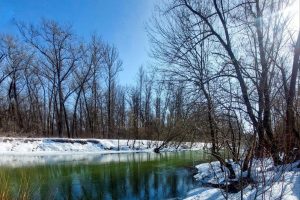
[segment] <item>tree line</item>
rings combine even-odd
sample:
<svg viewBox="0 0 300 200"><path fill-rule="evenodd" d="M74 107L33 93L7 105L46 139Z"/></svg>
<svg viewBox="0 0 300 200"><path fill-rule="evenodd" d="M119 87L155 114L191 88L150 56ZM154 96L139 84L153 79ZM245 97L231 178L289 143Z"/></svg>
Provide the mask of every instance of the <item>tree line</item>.
<svg viewBox="0 0 300 200"><path fill-rule="evenodd" d="M0 118L0 130L4 136L61 137L130 138L135 139L153 139L170 141L176 138L181 141L193 139L189 135L203 139L198 127L189 124L199 124L195 117L200 110L206 109L200 105L194 108L187 104L189 98L184 84L179 86L159 80L157 74L140 66L135 82L130 86L123 86L118 83L118 75L123 67L117 48L103 41L99 36L93 35L87 40L80 39L73 31L71 26L62 25L54 21L44 20L37 25L17 23L18 34L14 35L2 33L0 40Z"/></svg>
<svg viewBox="0 0 300 200"><path fill-rule="evenodd" d="M230 170L230 179L236 176L230 163L221 155L225 148L230 153L230 157L236 162L242 161L242 171L247 171L250 178L251 159L266 156L272 157L275 164L280 164L294 161L300 158L299 109L299 73L300 37L298 32L291 27L291 21L296 13L290 14L293 1L285 0L239 0L235 1L227 0L209 0L205 1L189 0L169 0L159 7L148 29L150 39L152 43L152 55L157 61L158 70L164 76L166 81L176 85L184 85L190 96L194 97L193 106L202 105L206 108L201 117L205 116L205 121L198 117L197 120L206 124L212 146L211 154ZM239 148L242 140L243 149Z"/></svg>

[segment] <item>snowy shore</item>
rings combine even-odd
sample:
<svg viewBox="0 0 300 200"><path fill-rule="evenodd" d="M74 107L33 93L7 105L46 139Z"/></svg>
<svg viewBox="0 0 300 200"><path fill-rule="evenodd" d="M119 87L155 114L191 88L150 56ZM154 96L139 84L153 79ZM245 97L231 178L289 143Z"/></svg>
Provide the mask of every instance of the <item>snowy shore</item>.
<svg viewBox="0 0 300 200"><path fill-rule="evenodd" d="M253 166L251 172L251 177L254 181L241 191L236 193L226 193L225 191L218 188L207 187L207 185L214 184L227 184L228 171L224 167L222 170L219 162L205 163L196 166L198 173L193 177L203 185L189 192L186 200L205 200L211 199L215 200L228 199L242 199L247 200L262 199L271 200L275 199L292 200L300 200L300 169L298 168L300 161L295 163L281 166L274 166L274 165L271 159L262 159L260 160L253 160ZM245 176L246 174L241 173L240 166L241 165L232 163L235 172L238 177Z"/></svg>
<svg viewBox="0 0 300 200"><path fill-rule="evenodd" d="M88 153L96 153L98 154L111 153L138 152L151 152L158 146L162 143L161 141L139 140L128 140L106 139L78 139L56 138L12 138L2 137L0 140L0 155L19 154L32 154L36 155L55 154L65 154ZM179 144L175 143L170 143L161 150L164 151L189 150L200 150L206 147L208 145L204 143L196 143L184 142Z"/></svg>
<svg viewBox="0 0 300 200"><path fill-rule="evenodd" d="M56 138L16 138L0 137L0 166L15 167L22 166L41 165L62 162L72 162L76 161L85 162L97 162L101 163L127 161L134 159L134 152L153 152L156 147L163 143L160 141L138 140L125 140L103 139L78 139ZM168 152L172 151L193 150L201 150L209 145L208 144L202 143L192 143L186 142L179 145L176 143L170 143L160 151ZM151 156L155 156L155 154L144 154L146 161ZM104 154L114 154L116 155L107 156Z"/></svg>

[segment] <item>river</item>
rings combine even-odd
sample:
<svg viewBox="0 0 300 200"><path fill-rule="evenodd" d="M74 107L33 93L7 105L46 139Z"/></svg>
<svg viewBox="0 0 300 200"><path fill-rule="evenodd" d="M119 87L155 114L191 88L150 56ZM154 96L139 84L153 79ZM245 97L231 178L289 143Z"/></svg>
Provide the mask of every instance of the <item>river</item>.
<svg viewBox="0 0 300 200"><path fill-rule="evenodd" d="M197 186L197 182L193 180L193 170L192 166L209 160L208 155L201 151L184 151L180 152L167 152L158 154L152 153L132 153L91 155L87 154L71 156L72 155L64 155L66 159L56 159L58 155L46 156L18 156L10 157L10 165L0 166L0 195L1 199L87 199L126 199L130 200L139 199L180 199L186 196L187 192ZM20 164L20 160L24 160L24 164ZM18 161L18 166L13 164Z"/></svg>

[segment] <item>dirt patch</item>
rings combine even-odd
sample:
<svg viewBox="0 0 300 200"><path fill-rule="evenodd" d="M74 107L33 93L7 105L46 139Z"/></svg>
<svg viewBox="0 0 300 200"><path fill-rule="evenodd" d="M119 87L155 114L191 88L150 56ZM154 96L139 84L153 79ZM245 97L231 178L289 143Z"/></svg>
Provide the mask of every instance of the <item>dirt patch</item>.
<svg viewBox="0 0 300 200"><path fill-rule="evenodd" d="M51 141L59 143L69 143L74 144L75 143L86 144L89 142L85 140L81 140L71 139L73 140L67 139L48 139Z"/></svg>

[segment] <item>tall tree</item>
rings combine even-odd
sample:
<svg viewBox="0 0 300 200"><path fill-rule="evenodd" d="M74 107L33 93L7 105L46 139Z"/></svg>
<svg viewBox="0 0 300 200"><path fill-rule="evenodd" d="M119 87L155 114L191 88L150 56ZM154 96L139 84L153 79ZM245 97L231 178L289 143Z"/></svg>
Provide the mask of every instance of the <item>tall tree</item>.
<svg viewBox="0 0 300 200"><path fill-rule="evenodd" d="M214 117L214 104L211 91L213 85L221 85L226 94L229 86L222 79L227 76L231 79L231 83L238 84L242 103L238 109L244 110L246 115L244 117L248 119L254 130L254 134L258 136L258 151L262 153L266 152L271 154L276 164L282 163L279 154L280 148L274 133L274 124L272 124L273 101L279 90L275 77L281 73L276 66L287 54L288 50L285 45L289 42L288 37L288 19L281 11L290 5L290 1L269 1L265 0L247 1L214 0L201 2L194 0L173 0L167 2L150 28L149 33L153 46L153 56L168 66L160 68L162 72L168 73L171 81L183 81L189 83L195 91L200 90L205 97L211 114L210 118ZM240 97L235 92L235 101L240 102ZM216 119L212 119L210 124L215 124ZM203 52L202 45L205 45L205 56ZM207 60L204 65L203 60Z"/></svg>
<svg viewBox="0 0 300 200"><path fill-rule="evenodd" d="M50 89L50 97L49 102L50 106L48 116L53 112L53 116L55 116L55 122L59 138L63 136L64 130L66 130L68 137L71 137L68 118L68 115L65 104L68 98L73 91L68 91L64 85L67 85L72 78L72 74L79 59L80 54L79 54L71 31L71 27L63 27L53 21L45 21L44 19L40 26L34 27L35 26L18 25L20 31L26 43L30 45L37 53L39 58L39 68L42 72L42 76L46 78L52 85Z"/></svg>
<svg viewBox="0 0 300 200"><path fill-rule="evenodd" d="M116 89L115 91L116 83L116 78L118 74L122 69L122 63L120 59L119 58L118 52L116 48L112 46L107 45L104 47L103 54L103 66L105 71L105 75L107 86L107 94L106 99L107 103L106 108L107 106L107 136L105 137L109 137L109 134L113 134L114 133L114 129L115 123L114 125L115 105L115 101Z"/></svg>

